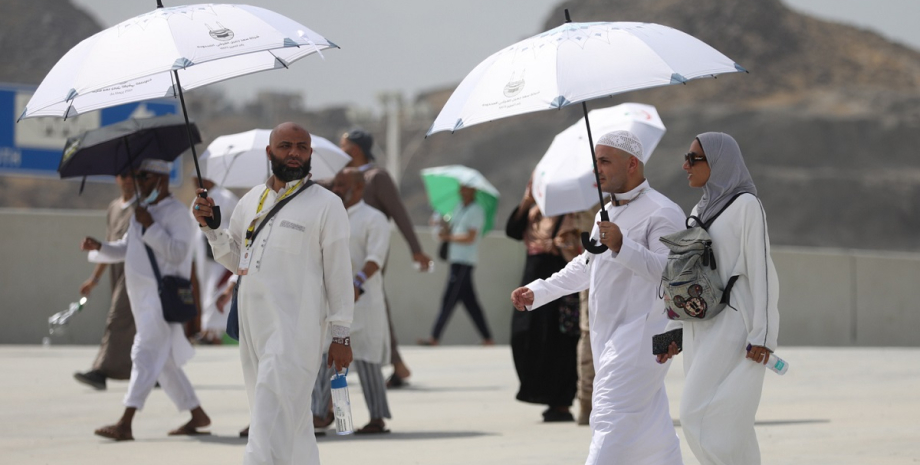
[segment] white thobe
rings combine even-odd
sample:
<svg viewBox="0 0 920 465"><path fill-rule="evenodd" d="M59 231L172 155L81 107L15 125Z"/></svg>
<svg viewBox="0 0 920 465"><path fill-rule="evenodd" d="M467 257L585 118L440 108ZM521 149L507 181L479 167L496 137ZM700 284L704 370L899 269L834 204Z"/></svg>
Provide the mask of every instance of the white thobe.
<svg viewBox="0 0 920 465"><path fill-rule="evenodd" d="M340 198L318 185L312 185L294 198L267 222L252 246L252 257L248 273L240 279L238 294L241 360L251 413L250 433L243 464L307 465L320 463L313 431L310 398L314 381L321 363L322 337L327 324L349 328L352 318L354 303L352 266L349 256L349 226L347 214ZM279 196L295 185L295 180L277 192L264 185L255 187L241 199L232 215L229 229L205 230L216 260L232 271L237 271L245 232L254 218L263 192L267 191L262 213L269 211Z"/></svg>
<svg viewBox="0 0 920 465"><path fill-rule="evenodd" d="M683 360L686 379L680 407L681 425L689 446L702 465L754 464L760 464L760 453L754 428L755 416L761 397L765 367L745 358L748 343L776 350L779 325L778 302L778 279L771 257L765 214L758 199L752 195L741 195L713 222L708 231L713 240L713 250L719 275L725 283L732 276L739 276L730 293L730 305L714 318L706 321L672 321L668 329L683 326Z"/></svg>
<svg viewBox="0 0 920 465"><path fill-rule="evenodd" d="M196 228L196 236L194 240L194 254L195 268L198 285L201 309L201 328L219 335L225 332L229 307L225 307L223 313L217 309L216 302L221 293L221 279L227 271L225 267L207 255L207 240L200 228ZM208 191L208 195L214 199L216 205L221 207L222 215L220 229L229 227L231 215L240 199L229 190L219 187L214 187Z"/></svg>
<svg viewBox="0 0 920 465"><path fill-rule="evenodd" d="M619 226L624 236L619 254L609 250L597 255L586 251L568 263L566 267L546 280L537 280L527 285L534 293L534 303L530 309L539 307L562 296L590 288L589 301L589 324L595 371L591 418L592 438L587 464L652 465L682 464L679 441L670 416L664 382L668 364L658 364L652 354L652 335L662 333L667 323L662 300L656 295L669 250L658 239L683 228L684 214L677 205L650 187L646 181L632 191L616 195L620 200L633 199L625 205L617 207L609 203L605 206L612 222ZM598 229L595 225L591 237L598 239ZM594 220L600 221L599 213Z"/></svg>
<svg viewBox="0 0 920 465"><path fill-rule="evenodd" d="M379 269L363 283L364 292L355 303L354 316L350 329L350 335L354 359L382 365L390 364L390 336L386 313L382 273L389 246L390 232L389 221L382 212L361 201L347 209L350 225L350 240L349 244L352 267L355 273L361 270L367 262L375 262Z"/></svg>
<svg viewBox="0 0 920 465"><path fill-rule="evenodd" d="M157 381L179 410L190 410L200 405L190 382L180 367L192 357L193 349L185 336L182 324L165 322L158 291L158 285L144 244L153 250L161 276L178 276L188 279L191 272L192 249L191 244L195 227L184 206L171 195L147 208L154 222L146 232L133 216L126 235L116 242L103 243L100 251L89 252L89 260L98 263L125 262L125 282L137 332L131 350L132 367L128 389L124 402L125 406L142 409L146 399Z"/></svg>

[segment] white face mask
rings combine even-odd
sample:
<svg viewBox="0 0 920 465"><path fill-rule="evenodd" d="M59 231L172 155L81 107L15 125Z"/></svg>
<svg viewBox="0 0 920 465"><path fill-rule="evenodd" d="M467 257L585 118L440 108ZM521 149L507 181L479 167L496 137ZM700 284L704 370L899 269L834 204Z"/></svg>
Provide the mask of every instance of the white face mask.
<svg viewBox="0 0 920 465"><path fill-rule="evenodd" d="M160 184L159 179L154 188L146 198L142 200L141 205L146 206L151 204L156 201L160 193L158 189Z"/></svg>

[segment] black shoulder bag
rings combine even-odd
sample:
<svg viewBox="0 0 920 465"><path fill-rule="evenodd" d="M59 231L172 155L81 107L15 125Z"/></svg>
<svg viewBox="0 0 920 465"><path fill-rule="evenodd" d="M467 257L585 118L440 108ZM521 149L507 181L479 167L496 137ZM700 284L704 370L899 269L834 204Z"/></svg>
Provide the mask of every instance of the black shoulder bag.
<svg viewBox="0 0 920 465"><path fill-rule="evenodd" d="M145 248L158 284L158 291L164 318L168 323L185 323L195 318L198 312L195 305L190 280L177 276L161 276L152 248L145 244Z"/></svg>
<svg viewBox="0 0 920 465"><path fill-rule="evenodd" d="M231 303L227 321L226 334L234 340L239 340L239 323L238 294L243 277L238 275L238 279L233 289ZM287 203L300 193L310 187L315 182L309 179L302 187L289 196L275 204L255 230L249 239L255 244L255 238L272 217Z"/></svg>

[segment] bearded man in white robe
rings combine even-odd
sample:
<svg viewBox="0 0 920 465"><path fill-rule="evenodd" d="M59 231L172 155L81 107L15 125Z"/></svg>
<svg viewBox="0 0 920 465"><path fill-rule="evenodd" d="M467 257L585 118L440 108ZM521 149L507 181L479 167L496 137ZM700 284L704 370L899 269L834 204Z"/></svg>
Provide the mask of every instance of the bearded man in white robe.
<svg viewBox="0 0 920 465"><path fill-rule="evenodd" d="M589 315L590 335L596 373L591 417L592 440L586 464L651 465L682 464L679 441L670 418L664 380L668 364L658 364L652 353L652 336L662 332L667 323L663 302L656 294L669 251L658 239L683 228L684 214L676 204L652 188L644 176L644 165L649 157L638 138L628 131L615 131L602 136L596 143L596 158L601 190L611 194L614 200L603 207L609 212L610 221L601 221L599 213L591 236L609 249L596 255L586 251L574 259L562 270L545 280L537 280L512 292L512 301L517 310L531 310L565 295L590 288Z"/></svg>
<svg viewBox="0 0 920 465"><path fill-rule="evenodd" d="M333 337L326 363L340 369L348 366L352 359L349 334L354 304L349 241L349 220L341 199L321 186L308 182L312 151L310 134L301 126L288 122L274 127L266 151L274 173L264 185L256 186L240 200L232 214L229 229L211 230L205 222L212 214L213 198L197 198L192 210L212 246L215 259L240 276L238 284L239 337L242 365L252 418L243 464L319 465L319 455L314 435L310 402L312 388L321 364L323 334L329 325ZM273 206L285 198L291 199L266 220Z"/></svg>
<svg viewBox="0 0 920 465"><path fill-rule="evenodd" d="M133 440L132 425L136 411L142 409L148 396L157 382L180 410L191 410L192 419L169 435L189 435L204 434L197 429L210 425L210 419L204 412L189 380L181 368L193 355L193 349L185 336L182 324L167 322L164 317L157 282L147 248L152 253L161 276L178 276L186 279L190 276L194 227L183 204L170 194L168 187L169 164L161 160L145 159L134 177L142 200L131 221L127 233L119 241L104 243L90 237L84 238L81 249L89 252L89 260L98 263L125 263L125 282L136 328L136 332L131 351L132 366L128 389L124 400L125 410L120 420L115 424L97 429L94 434L118 441Z"/></svg>

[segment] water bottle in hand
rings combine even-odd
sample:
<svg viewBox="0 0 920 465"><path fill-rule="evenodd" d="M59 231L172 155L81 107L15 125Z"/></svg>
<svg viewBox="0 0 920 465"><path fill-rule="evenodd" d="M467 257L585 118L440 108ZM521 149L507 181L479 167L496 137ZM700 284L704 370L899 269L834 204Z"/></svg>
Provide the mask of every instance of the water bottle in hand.
<svg viewBox="0 0 920 465"><path fill-rule="evenodd" d="M347 368L345 374L335 373L331 379L331 390L336 430L337 435L346 435L353 433L353 428L349 394L348 393L346 377L347 373Z"/></svg>
<svg viewBox="0 0 920 465"><path fill-rule="evenodd" d="M789 366L787 362L778 356L774 353L767 353L768 359L767 357L766 367L771 370L780 375L784 375L788 370ZM748 344L747 349L749 352L751 349L751 344Z"/></svg>

